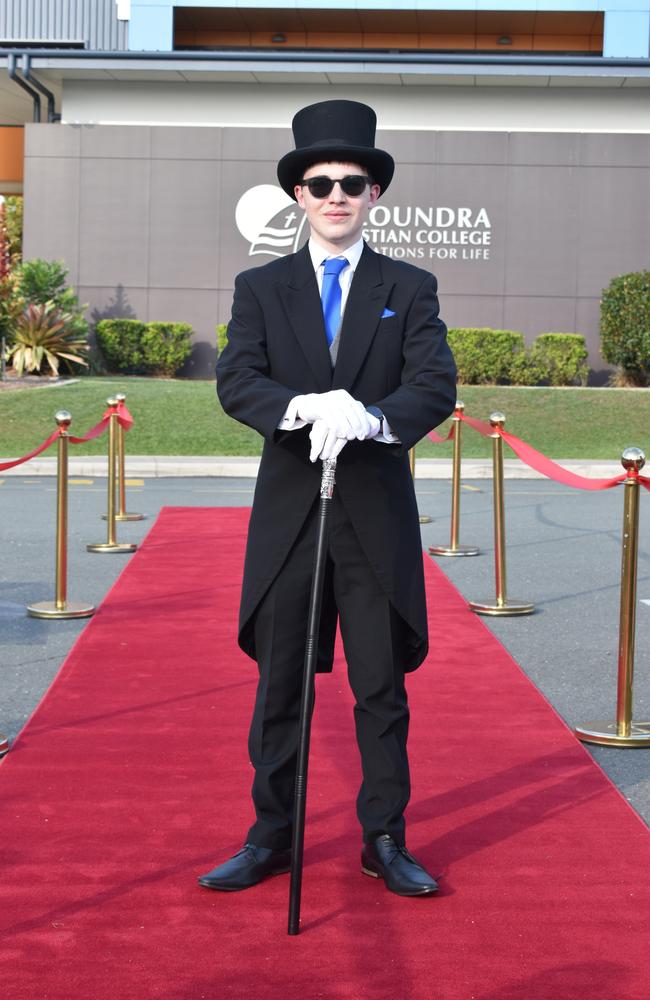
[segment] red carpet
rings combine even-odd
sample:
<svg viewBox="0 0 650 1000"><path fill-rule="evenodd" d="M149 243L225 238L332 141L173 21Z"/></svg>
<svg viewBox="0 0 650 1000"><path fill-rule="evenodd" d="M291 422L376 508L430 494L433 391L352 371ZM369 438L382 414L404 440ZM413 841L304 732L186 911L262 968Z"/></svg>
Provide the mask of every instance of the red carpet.
<svg viewBox="0 0 650 1000"><path fill-rule="evenodd" d="M333 677L319 677L309 799L302 935L286 936L287 876L277 877L242 894L219 894L197 888L194 877L238 849L250 819L246 734L256 669L235 647L234 630L247 510L167 508L75 646L54 685L0 769L3 872L1 898L3 995L12 1000L232 1000L236 998L450 1000L637 1000L647 996L650 839L647 829L440 571L427 559L433 656L409 681L413 718L411 744L414 794L408 817L409 846L435 873L444 872L442 896L421 900L401 899L360 873L354 801L359 769L353 739L350 699L340 659Z"/></svg>

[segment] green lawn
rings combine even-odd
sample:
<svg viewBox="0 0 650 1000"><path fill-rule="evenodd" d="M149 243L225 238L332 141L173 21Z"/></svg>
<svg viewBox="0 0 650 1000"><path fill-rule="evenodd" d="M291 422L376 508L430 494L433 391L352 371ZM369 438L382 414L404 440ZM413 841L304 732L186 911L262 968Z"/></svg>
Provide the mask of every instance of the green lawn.
<svg viewBox="0 0 650 1000"><path fill-rule="evenodd" d="M623 449L630 446L642 447L650 457L650 389L542 388L491 386L458 386L458 398L464 402L467 415L485 420L497 409L507 417L505 428L552 458L581 458L618 460ZM491 442L466 426L463 430L463 454L470 458L491 455ZM451 454L451 444L437 445L427 441L419 445L417 453L420 457L439 457ZM505 457L514 457L507 446L504 450Z"/></svg>
<svg viewBox="0 0 650 1000"><path fill-rule="evenodd" d="M82 378L70 386L0 391L0 456L15 457L30 451L54 429L54 413L67 408L73 416L72 434L80 435L100 420L107 396L123 390L136 423L127 436L127 453L143 455L259 455L261 440L257 434L227 418L218 404L213 381L161 380L142 378ZM497 408L507 416L506 428L553 458L618 459L623 448L634 445L650 452L650 390L461 386L458 391L469 415L485 420ZM490 443L470 429L464 428L463 454L470 458L490 455ZM418 457L443 457L451 454L451 444L437 445L425 440L417 448ZM75 448L73 454L104 454L106 446L105 438Z"/></svg>

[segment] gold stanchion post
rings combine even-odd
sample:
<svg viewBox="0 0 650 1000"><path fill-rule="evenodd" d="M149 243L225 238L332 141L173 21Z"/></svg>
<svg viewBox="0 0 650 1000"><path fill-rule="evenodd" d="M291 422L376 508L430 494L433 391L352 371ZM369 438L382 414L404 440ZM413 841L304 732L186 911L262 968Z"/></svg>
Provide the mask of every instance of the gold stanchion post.
<svg viewBox="0 0 650 1000"><path fill-rule="evenodd" d="M645 456L642 450L637 448L627 448L622 455L621 462L628 475L624 484L624 512L622 542L621 584L618 658L618 683L616 721L595 721L575 728L576 735L583 742L620 747L650 747L650 721L634 722L632 717L636 611L639 503L640 485L636 474L642 469L645 463Z"/></svg>
<svg viewBox="0 0 650 1000"><path fill-rule="evenodd" d="M67 602L67 545L68 523L68 432L72 417L68 411L62 410L56 413L55 419L61 431L58 441L57 468L57 514L56 537L55 598L54 602L39 602L28 606L27 611L30 617L53 619L64 619L88 617L92 615L95 609L92 605L78 602Z"/></svg>
<svg viewBox="0 0 650 1000"><path fill-rule="evenodd" d="M461 470L461 440L462 414L465 410L463 401L457 401L452 419L454 424L452 475L451 536L449 546L439 545L429 547L429 552L436 555L456 557L457 556L475 556L479 554L479 547L459 544Z"/></svg>
<svg viewBox="0 0 650 1000"><path fill-rule="evenodd" d="M87 551L97 553L123 553L136 551L137 545L133 543L118 543L116 539L116 470L118 427L117 411L118 405L118 398L111 397L106 401L110 409L108 444L108 483L107 522L107 542L87 544Z"/></svg>
<svg viewBox="0 0 650 1000"><path fill-rule="evenodd" d="M144 519L144 515L140 513L128 513L126 510L126 487L125 464L125 437L126 433L123 426L118 421L117 444L117 461L118 501L118 509L114 519L121 522L130 521L138 521ZM115 398L119 404L124 402L126 398L125 394L121 393L116 393ZM108 514L104 514L102 519L107 519Z"/></svg>
<svg viewBox="0 0 650 1000"><path fill-rule="evenodd" d="M506 595L505 509L503 473L503 441L497 429L503 427L506 419L503 413L495 412L490 415L490 424L495 429L491 437L493 441L493 490L495 550L495 570L496 596L494 601L469 602L470 609L480 614L499 616L531 614L534 610L534 605L516 600L509 600Z"/></svg>
<svg viewBox="0 0 650 1000"><path fill-rule="evenodd" d="M415 446L409 450L409 462L411 474L414 481L415 477ZM425 514L419 514L419 523L422 524L430 523L432 519L429 515Z"/></svg>

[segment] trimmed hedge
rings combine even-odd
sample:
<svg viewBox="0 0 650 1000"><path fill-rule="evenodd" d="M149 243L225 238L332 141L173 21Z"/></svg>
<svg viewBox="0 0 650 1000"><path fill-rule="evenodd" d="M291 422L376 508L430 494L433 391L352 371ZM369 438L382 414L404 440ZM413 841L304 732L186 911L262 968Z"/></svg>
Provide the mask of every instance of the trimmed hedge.
<svg viewBox="0 0 650 1000"><path fill-rule="evenodd" d="M143 352L147 363L155 374L162 376L171 377L181 368L191 352L192 327L186 323L173 323L152 321L146 324L146 328L142 341Z"/></svg>
<svg viewBox="0 0 650 1000"><path fill-rule="evenodd" d="M220 354L224 349L227 343L227 332L228 324L223 323L216 325L217 349L217 353Z"/></svg>
<svg viewBox="0 0 650 1000"><path fill-rule="evenodd" d="M519 386L536 386L548 381L548 368L540 358L536 356L533 350L526 350L517 353L512 359L509 372L509 384Z"/></svg>
<svg viewBox="0 0 650 1000"><path fill-rule="evenodd" d="M457 364L459 382L465 384L497 384L530 385L549 384L555 386L580 384L586 386L589 369L587 362L587 350L584 336L573 333L546 333L539 335L529 349L525 348L523 334L517 331L495 330L488 328L453 328L448 331L448 340Z"/></svg>
<svg viewBox="0 0 650 1000"><path fill-rule="evenodd" d="M587 385L589 366L587 362L588 353L584 336L576 333L543 333L537 337L531 349L531 358L544 373L542 379L549 382L551 386Z"/></svg>
<svg viewBox="0 0 650 1000"><path fill-rule="evenodd" d="M506 330L496 330L488 328L450 328L448 332L448 341L455 358L458 371L458 381L467 385L484 384L499 384L509 381L510 372L514 356L524 352L524 338L521 332Z"/></svg>
<svg viewBox="0 0 650 1000"><path fill-rule="evenodd" d="M109 371L170 377L179 370L191 352L192 327L185 323L144 322L130 319L107 319L99 321L95 328L97 342L105 358Z"/></svg>
<svg viewBox="0 0 650 1000"><path fill-rule="evenodd" d="M144 364L144 358L142 348L142 339L147 325L139 320L127 319L105 319L98 322L95 327L95 332L97 343L105 359L109 370L119 372L130 372L141 371Z"/></svg>
<svg viewBox="0 0 650 1000"><path fill-rule="evenodd" d="M650 271L645 270L615 277L604 291L601 303L601 351L604 359L621 368L625 383L638 386L647 386L650 380Z"/></svg>

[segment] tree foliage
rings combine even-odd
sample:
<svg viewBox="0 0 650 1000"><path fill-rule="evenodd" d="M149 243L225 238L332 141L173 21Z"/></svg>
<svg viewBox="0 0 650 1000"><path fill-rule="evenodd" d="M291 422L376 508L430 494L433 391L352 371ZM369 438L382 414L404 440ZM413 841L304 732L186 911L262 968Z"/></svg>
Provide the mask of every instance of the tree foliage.
<svg viewBox="0 0 650 1000"><path fill-rule="evenodd" d="M23 199L22 195L6 196L4 203L6 222L6 230L8 245L8 249L12 268L20 263L22 259L23 210Z"/></svg>
<svg viewBox="0 0 650 1000"><path fill-rule="evenodd" d="M608 287L604 290L601 302L601 352L605 360L619 367L622 383L638 386L648 386L650 379L650 271L646 270L623 275L613 278Z"/></svg>
<svg viewBox="0 0 650 1000"><path fill-rule="evenodd" d="M0 337L4 337L7 342L11 339L13 326L21 311L22 303L17 293L15 275L13 270L14 260L12 254L12 246L9 231L7 200L0 204Z"/></svg>

